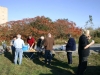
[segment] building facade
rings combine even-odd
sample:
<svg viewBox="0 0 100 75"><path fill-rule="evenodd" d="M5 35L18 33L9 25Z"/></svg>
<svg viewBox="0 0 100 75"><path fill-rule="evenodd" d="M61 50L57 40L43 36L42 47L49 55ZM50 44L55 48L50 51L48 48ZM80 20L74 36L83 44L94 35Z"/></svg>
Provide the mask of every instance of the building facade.
<svg viewBox="0 0 100 75"><path fill-rule="evenodd" d="M4 23L8 22L8 9L5 7L0 6L0 24L4 24Z"/></svg>

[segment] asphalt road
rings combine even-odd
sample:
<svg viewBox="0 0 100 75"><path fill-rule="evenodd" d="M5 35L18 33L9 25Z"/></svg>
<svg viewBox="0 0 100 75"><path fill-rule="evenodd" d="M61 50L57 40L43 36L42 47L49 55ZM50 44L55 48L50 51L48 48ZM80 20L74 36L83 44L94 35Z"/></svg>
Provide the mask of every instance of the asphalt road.
<svg viewBox="0 0 100 75"><path fill-rule="evenodd" d="M97 54L100 53L100 44L95 44L91 46L90 49L90 54L93 53ZM53 49L54 48L56 50L65 51L63 50L59 49L62 48L60 47L64 45L54 45ZM76 46L76 51L73 52L73 55L78 55L78 43Z"/></svg>

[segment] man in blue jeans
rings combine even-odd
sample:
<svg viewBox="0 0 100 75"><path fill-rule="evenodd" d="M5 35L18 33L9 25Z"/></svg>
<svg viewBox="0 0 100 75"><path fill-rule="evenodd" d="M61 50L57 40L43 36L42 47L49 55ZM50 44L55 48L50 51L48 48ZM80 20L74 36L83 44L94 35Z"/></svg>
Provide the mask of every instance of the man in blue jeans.
<svg viewBox="0 0 100 75"><path fill-rule="evenodd" d="M15 57L14 62L16 66L18 58L19 55L19 64L20 66L22 62L22 58L23 52L22 47L24 46L24 42L21 38L21 35L19 34L18 33L17 38L14 42L15 52Z"/></svg>
<svg viewBox="0 0 100 75"><path fill-rule="evenodd" d="M45 52L45 64L47 64L47 58L49 60L48 63L48 65L51 65L51 61L52 57L51 51L53 48L54 43L54 39L49 32L48 35L44 40L44 44Z"/></svg>

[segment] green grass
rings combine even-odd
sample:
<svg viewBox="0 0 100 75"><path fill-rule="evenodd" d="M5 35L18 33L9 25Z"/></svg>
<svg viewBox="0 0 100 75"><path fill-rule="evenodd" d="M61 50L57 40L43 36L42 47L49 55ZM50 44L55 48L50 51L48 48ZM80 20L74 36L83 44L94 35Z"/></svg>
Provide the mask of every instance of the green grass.
<svg viewBox="0 0 100 75"><path fill-rule="evenodd" d="M55 44L65 44L65 41L68 41L68 39L55 39ZM96 37L94 39L93 37L90 41L91 43L92 39L95 41L95 44L99 44L100 42L100 38ZM78 44L79 38L78 38L74 40L76 41L77 45Z"/></svg>
<svg viewBox="0 0 100 75"><path fill-rule="evenodd" d="M65 41L68 42L68 39L55 39L55 44L65 44ZM78 39L75 39L76 43L78 43Z"/></svg>
<svg viewBox="0 0 100 75"><path fill-rule="evenodd" d="M67 58L65 55L64 58L61 54L62 59L61 59L56 55L52 62L52 65L51 66L45 65L44 64L44 58L39 59L41 60L36 59L30 60L26 60L24 56L23 60L22 65L14 65L11 60L11 58L12 58L10 53L5 53L7 54L0 55L0 75L72 75L77 71L78 61L78 56L73 56L73 63L72 65L68 65L67 62ZM85 75L100 75L100 56L99 54L95 55L97 54L93 54L89 56L88 67L86 73L85 71Z"/></svg>
<svg viewBox="0 0 100 75"><path fill-rule="evenodd" d="M97 42L99 45L100 41L100 38L96 37L94 39L96 44Z"/></svg>
<svg viewBox="0 0 100 75"><path fill-rule="evenodd" d="M66 39L67 40L63 39L55 39L55 44L65 44L65 41L69 41Z"/></svg>

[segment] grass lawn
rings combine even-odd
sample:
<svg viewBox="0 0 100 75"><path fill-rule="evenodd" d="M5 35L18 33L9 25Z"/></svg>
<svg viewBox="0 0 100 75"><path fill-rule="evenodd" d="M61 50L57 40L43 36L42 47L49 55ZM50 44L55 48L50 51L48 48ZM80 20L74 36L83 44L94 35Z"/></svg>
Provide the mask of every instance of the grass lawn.
<svg viewBox="0 0 100 75"><path fill-rule="evenodd" d="M11 60L11 58L12 58L10 53L7 53L0 55L0 75L73 75L77 70L78 62L78 58L77 56L73 56L73 63L72 65L68 65L67 63L67 59L65 55L65 57L62 57L62 59L58 59L60 58L56 55L52 61L52 62L51 66L45 65L44 64L44 58L40 58L40 60L36 59L30 60L26 60L24 57L23 60L22 65L14 65ZM87 72L86 70L85 75L100 75L100 55L98 54L91 54L89 57L88 65Z"/></svg>

